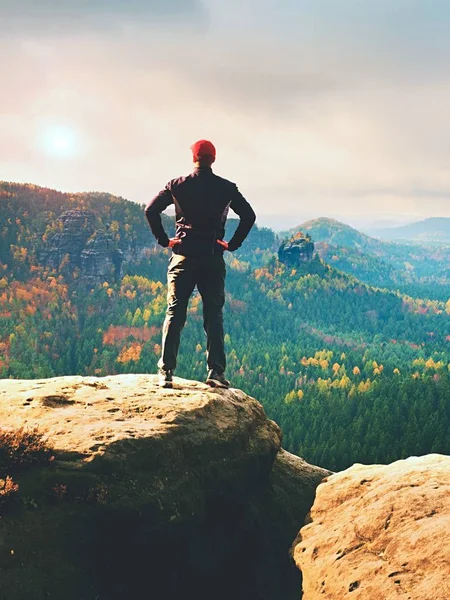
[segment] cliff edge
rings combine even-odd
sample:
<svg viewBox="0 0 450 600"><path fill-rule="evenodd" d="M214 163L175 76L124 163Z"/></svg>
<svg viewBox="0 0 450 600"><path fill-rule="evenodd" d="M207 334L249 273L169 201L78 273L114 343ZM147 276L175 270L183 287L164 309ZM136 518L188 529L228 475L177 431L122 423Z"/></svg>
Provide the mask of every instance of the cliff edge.
<svg viewBox="0 0 450 600"><path fill-rule="evenodd" d="M200 383L177 379L173 390L159 389L154 376L133 374L100 378L72 376L41 380L4 380L0 382L0 429L7 432L36 430L51 450L49 464L31 464L13 480L19 486L9 503L0 508L0 576L2 592L9 600L47 599L64 600L112 600L128 598L225 598L265 600L299 598L301 586L299 575L288 556L289 547L312 504L316 488L327 472L281 450L281 433L276 424L268 420L260 404L239 390L214 390Z"/></svg>

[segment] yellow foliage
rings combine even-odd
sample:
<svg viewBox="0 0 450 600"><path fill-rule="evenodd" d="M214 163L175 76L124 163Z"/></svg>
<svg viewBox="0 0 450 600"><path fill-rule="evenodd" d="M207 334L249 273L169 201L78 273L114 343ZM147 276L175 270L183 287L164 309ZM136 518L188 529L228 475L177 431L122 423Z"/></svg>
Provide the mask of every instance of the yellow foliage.
<svg viewBox="0 0 450 600"><path fill-rule="evenodd" d="M425 368L428 369L432 369L436 370L441 369L444 365L445 364L441 361L436 362L430 357L425 363Z"/></svg>
<svg viewBox="0 0 450 600"><path fill-rule="evenodd" d="M317 387L320 392L324 392L330 387L331 383L331 379L329 378L325 380L321 378L318 378L317 383Z"/></svg>
<svg viewBox="0 0 450 600"><path fill-rule="evenodd" d="M117 362L122 363L126 363L130 361L138 361L140 357L142 349L142 345L138 343L134 343L128 347L124 347L117 358Z"/></svg>
<svg viewBox="0 0 450 600"><path fill-rule="evenodd" d="M315 351L314 357L318 359L319 360L325 360L329 361L332 359L333 355L333 351L327 350L323 350L319 351Z"/></svg>
<svg viewBox="0 0 450 600"><path fill-rule="evenodd" d="M289 404L293 402L295 398L295 393L293 390L285 395L284 402L287 404Z"/></svg>
<svg viewBox="0 0 450 600"><path fill-rule="evenodd" d="M235 258L233 258L233 259L230 263L230 268L236 271L240 272L244 272L248 269L249 263L244 262L239 260Z"/></svg>
<svg viewBox="0 0 450 600"><path fill-rule="evenodd" d="M351 382L350 378L346 375L343 375L339 382L339 387L343 389L350 387L351 383Z"/></svg>
<svg viewBox="0 0 450 600"><path fill-rule="evenodd" d="M323 358L320 358L321 353L316 352L314 357L306 358L307 357L302 357L301 362L300 360L301 365L306 367L310 366L319 367L323 369L327 369L329 365L329 361Z"/></svg>
<svg viewBox="0 0 450 600"><path fill-rule="evenodd" d="M358 392L363 393L370 391L371 386L371 382L368 378L365 382L360 382L357 388Z"/></svg>

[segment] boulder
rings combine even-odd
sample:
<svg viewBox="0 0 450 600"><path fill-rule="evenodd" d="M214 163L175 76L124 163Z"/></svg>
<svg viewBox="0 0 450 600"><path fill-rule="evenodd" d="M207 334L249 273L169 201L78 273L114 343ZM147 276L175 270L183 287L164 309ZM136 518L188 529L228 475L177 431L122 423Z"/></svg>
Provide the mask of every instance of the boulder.
<svg viewBox="0 0 450 600"><path fill-rule="evenodd" d="M0 518L0 577L2 594L9 600L49 599L62 600L109 600L192 597L273 600L280 598L298 598L300 592L299 577L289 558L289 545L312 503L317 484L328 473L280 450L281 438L279 427L266 418L262 405L239 390L212 389L203 384L176 378L174 390L158 388L155 376L131 374L100 378L72 376L41 380L4 380L0 382L0 416L1 430L37 429L53 449L54 458L49 465L35 466L16 478L19 488L16 501Z"/></svg>
<svg viewBox="0 0 450 600"><path fill-rule="evenodd" d="M355 465L347 470L329 477L319 486L308 524L302 529L293 547L294 558L303 575L303 600L359 600L448 600L450 596L450 547L447 537L450 527L450 456L430 455L401 460L389 465Z"/></svg>

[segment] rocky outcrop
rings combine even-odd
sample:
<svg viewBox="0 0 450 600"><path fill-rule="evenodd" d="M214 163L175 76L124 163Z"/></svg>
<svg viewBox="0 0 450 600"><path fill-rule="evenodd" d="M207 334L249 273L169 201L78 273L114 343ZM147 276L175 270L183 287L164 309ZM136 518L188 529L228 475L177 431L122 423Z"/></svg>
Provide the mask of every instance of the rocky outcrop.
<svg viewBox="0 0 450 600"><path fill-rule="evenodd" d="M152 375L121 375L102 378L73 376L42 380L5 380L0 383L0 421L2 429L37 428L54 448L54 459L49 466L36 467L19 477L18 501L0 518L0 575L2 594L10 600L46 598L58 600L109 600L193 597L267 600L299 598L301 586L299 575L289 559L289 546L313 501L316 485L328 473L280 450L281 438L279 427L267 419L260 404L239 390L214 390L200 383L177 379L173 390L159 389Z"/></svg>
<svg viewBox="0 0 450 600"><path fill-rule="evenodd" d="M301 530L293 549L295 561L304 574L304 600L359 600L448 600L450 596L450 548L447 537L450 526L450 456L430 455L418 458L414 457L387 465L356 465L345 471L331 476L318 487L317 494L310 516L310 523Z"/></svg>
<svg viewBox="0 0 450 600"><path fill-rule="evenodd" d="M94 282L107 279L113 273L116 280L121 276L121 268L123 260L123 252L119 249L115 248L111 238L103 230L98 230L90 237L81 253L81 268L82 276L87 280L91 280Z"/></svg>
<svg viewBox="0 0 450 600"><path fill-rule="evenodd" d="M81 253L85 246L87 241L95 230L95 217L92 211L79 209L71 209L62 214L58 219L58 228L47 236L47 243L46 247L42 253L41 258L47 264L54 269L58 269L65 258L67 256L72 267L81 266Z"/></svg>
<svg viewBox="0 0 450 600"><path fill-rule="evenodd" d="M281 245L278 251L278 255L279 261L289 266L294 267L311 261L313 257L315 247L309 235L298 232L289 239L284 241Z"/></svg>
<svg viewBox="0 0 450 600"><path fill-rule="evenodd" d="M53 269L63 272L72 273L74 268L78 267L82 276L88 283L97 282L120 277L123 258L123 253L113 242L112 238L106 231L97 228L95 215L92 211L80 209L70 209L61 215L58 220L56 229L47 235L46 245L40 255L40 260Z"/></svg>

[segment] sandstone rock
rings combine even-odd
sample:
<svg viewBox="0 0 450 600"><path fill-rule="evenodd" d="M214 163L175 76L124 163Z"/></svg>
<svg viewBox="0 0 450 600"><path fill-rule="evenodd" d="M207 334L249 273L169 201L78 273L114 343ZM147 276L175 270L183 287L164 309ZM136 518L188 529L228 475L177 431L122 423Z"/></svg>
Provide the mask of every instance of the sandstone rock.
<svg viewBox="0 0 450 600"><path fill-rule="evenodd" d="M42 254L41 259L54 269L58 269L66 256L68 256L71 267L81 267L81 253L87 241L95 229L95 217L93 212L88 210L74 209L70 209L61 215L58 219L61 229L49 237L46 247Z"/></svg>
<svg viewBox="0 0 450 600"><path fill-rule="evenodd" d="M68 269L70 274L75 266L80 268L82 278L91 283L120 277L123 258L123 251L116 248L111 236L106 231L97 228L97 220L93 210L71 209L61 215L58 219L59 229L48 236L47 245L40 254L40 260L52 268L61 271Z"/></svg>
<svg viewBox="0 0 450 600"><path fill-rule="evenodd" d="M325 476L331 475L329 471L309 464L302 459L281 449L275 461L270 475L269 486L258 495L250 504L251 510L248 521L259 519L258 538L254 538L253 547L250 551L253 555L262 556L261 564L270 564L273 568L264 568L259 571L257 582L253 587L254 596L249 597L264 598L264 592L274 598L286 600L290 598L297 600L301 597L302 582L300 573L293 562L286 565L285 548L291 545L293 536L289 539L290 532L296 532L303 525L305 518L313 503L316 489Z"/></svg>
<svg viewBox="0 0 450 600"><path fill-rule="evenodd" d="M178 379L175 390L158 389L154 376L138 375L120 375L102 378L74 376L32 381L24 380L5 380L0 382L0 422L3 429L37 428L56 449L58 477L68 477L75 470L80 473L120 476L120 483L115 483L110 500L117 506L132 501L135 509L141 502L147 506L152 503L155 522L172 522L204 511L204 502L213 488L215 494L222 493L237 485L241 486L268 475L281 443L280 429L267 419L261 405L238 390L223 391L214 390L203 384ZM134 483L130 487L130 471Z"/></svg>
<svg viewBox="0 0 450 600"><path fill-rule="evenodd" d="M313 256L315 246L309 234L303 234L302 232L298 232L290 238L284 241L279 248L278 253L278 257L280 261L289 266L294 267L311 261Z"/></svg>
<svg viewBox="0 0 450 600"><path fill-rule="evenodd" d="M310 516L310 523L301 530L293 548L294 558L303 575L304 600L342 600L348 598L352 600L448 600L450 596L450 545L446 536L450 530L450 456L430 455L418 458L414 457L387 465L356 465L345 471L331 476L318 487L316 498Z"/></svg>
<svg viewBox="0 0 450 600"><path fill-rule="evenodd" d="M98 281L108 279L113 274L115 279L120 278L123 258L123 254L121 250L115 249L111 237L107 235L104 231L98 229L87 242L81 253L81 269L82 277L87 280Z"/></svg>
<svg viewBox="0 0 450 600"><path fill-rule="evenodd" d="M0 382L0 421L2 429L37 428L55 448L55 460L48 466L27 472L18 479L20 504L0 519L0 577L2 594L9 600L48 599L60 600L109 600L192 597L273 600L280 598L299 598L298 576L290 570L289 545L312 502L316 486L326 473L286 453L279 453L281 439L279 427L267 419L260 404L239 390L214 390L200 383L175 378L174 390L158 389L154 375L120 375L101 378L73 376L41 380L4 380Z"/></svg>

